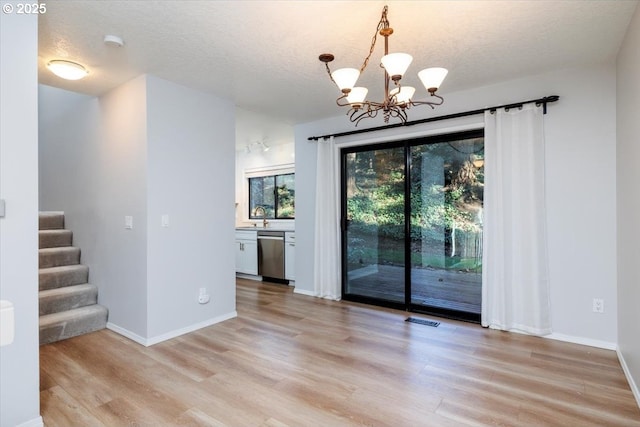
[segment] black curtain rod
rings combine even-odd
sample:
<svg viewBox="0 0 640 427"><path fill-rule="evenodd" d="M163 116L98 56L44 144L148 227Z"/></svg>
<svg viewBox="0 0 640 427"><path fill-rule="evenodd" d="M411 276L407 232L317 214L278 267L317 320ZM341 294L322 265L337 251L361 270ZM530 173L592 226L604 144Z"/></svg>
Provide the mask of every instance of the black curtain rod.
<svg viewBox="0 0 640 427"><path fill-rule="evenodd" d="M332 137L339 137L375 131L400 127L404 127L431 122L468 116L484 113L486 111L495 111L501 108L509 109L510 108L517 108L521 107L525 104L532 103L543 106L543 113L547 114L547 103L559 101L559 96L555 95L537 99L515 103L502 105L474 110L458 113L422 119L403 123L398 123L370 128L364 129L360 129L339 133L308 137L308 140L316 140Z"/></svg>

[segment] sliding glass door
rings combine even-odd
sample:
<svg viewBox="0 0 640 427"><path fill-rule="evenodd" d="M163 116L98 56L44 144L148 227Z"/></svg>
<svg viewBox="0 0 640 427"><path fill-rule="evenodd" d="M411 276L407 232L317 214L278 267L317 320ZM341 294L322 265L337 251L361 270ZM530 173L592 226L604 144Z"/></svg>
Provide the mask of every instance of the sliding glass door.
<svg viewBox="0 0 640 427"><path fill-rule="evenodd" d="M343 265L346 275L343 294L358 295L364 300L376 300L405 305L405 149L402 145L385 148L368 148L363 151L354 150L343 154L343 210L345 221L343 241L344 253Z"/></svg>
<svg viewBox="0 0 640 427"><path fill-rule="evenodd" d="M479 317L481 300L482 241L482 211L484 172L484 142L482 137L469 136L465 138L410 146L411 170L410 174L411 190L410 198L411 224L410 303L417 309L423 308L432 311L459 315L466 312L472 318Z"/></svg>
<svg viewBox="0 0 640 427"><path fill-rule="evenodd" d="M353 300L471 320L479 320L481 296L482 242L482 208L484 173L484 144L482 132L474 131L383 145L348 148L342 150L343 219L343 298Z"/></svg>

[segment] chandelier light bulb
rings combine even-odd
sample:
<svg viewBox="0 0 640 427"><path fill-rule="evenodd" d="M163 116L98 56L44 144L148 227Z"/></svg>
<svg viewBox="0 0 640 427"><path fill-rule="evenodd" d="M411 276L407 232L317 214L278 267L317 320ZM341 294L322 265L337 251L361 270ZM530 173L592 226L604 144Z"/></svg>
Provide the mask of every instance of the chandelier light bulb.
<svg viewBox="0 0 640 427"><path fill-rule="evenodd" d="M415 92L415 88L410 86L402 86L401 88L397 88L390 91L390 95L391 97L395 96L395 103L401 105L410 102Z"/></svg>
<svg viewBox="0 0 640 427"><path fill-rule="evenodd" d="M413 59L411 55L404 53L392 53L382 57L381 60L382 64L389 75L393 80L397 80L403 76L411 63Z"/></svg>
<svg viewBox="0 0 640 427"><path fill-rule="evenodd" d="M334 81L341 91L347 93L354 87L360 73L358 69L352 68L342 68L334 71L331 75Z"/></svg>
<svg viewBox="0 0 640 427"><path fill-rule="evenodd" d="M67 80L78 80L84 78L88 73L84 66L77 63L71 61L61 60L51 60L47 65L50 71L52 71L57 76Z"/></svg>
<svg viewBox="0 0 640 427"><path fill-rule="evenodd" d="M353 87L351 91L346 98L349 103L354 105L361 106L365 99L368 92L368 89L364 87Z"/></svg>
<svg viewBox="0 0 640 427"><path fill-rule="evenodd" d="M420 79L427 90L431 93L435 92L440 86L448 73L448 70L444 68L435 67L422 70L418 74L419 79Z"/></svg>

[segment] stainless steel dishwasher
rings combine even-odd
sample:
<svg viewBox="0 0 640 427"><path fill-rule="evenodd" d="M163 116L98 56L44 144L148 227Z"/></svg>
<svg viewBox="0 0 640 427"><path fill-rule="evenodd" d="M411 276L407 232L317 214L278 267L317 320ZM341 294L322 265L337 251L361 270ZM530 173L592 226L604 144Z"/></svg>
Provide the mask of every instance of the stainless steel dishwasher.
<svg viewBox="0 0 640 427"><path fill-rule="evenodd" d="M278 279L278 281L284 281L285 277L284 250L284 232L280 231L258 231L257 235L258 245L258 274L267 278Z"/></svg>

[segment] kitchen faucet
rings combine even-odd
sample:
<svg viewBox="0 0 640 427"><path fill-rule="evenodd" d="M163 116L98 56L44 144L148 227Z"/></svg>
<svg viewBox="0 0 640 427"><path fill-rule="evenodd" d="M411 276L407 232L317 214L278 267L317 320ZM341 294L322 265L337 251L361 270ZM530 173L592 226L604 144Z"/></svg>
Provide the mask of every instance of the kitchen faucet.
<svg viewBox="0 0 640 427"><path fill-rule="evenodd" d="M262 206L258 206L254 208L254 216L257 216L258 210L261 210L262 212L263 224L263 228L266 228L268 223L267 219L266 218L266 211L264 207Z"/></svg>

